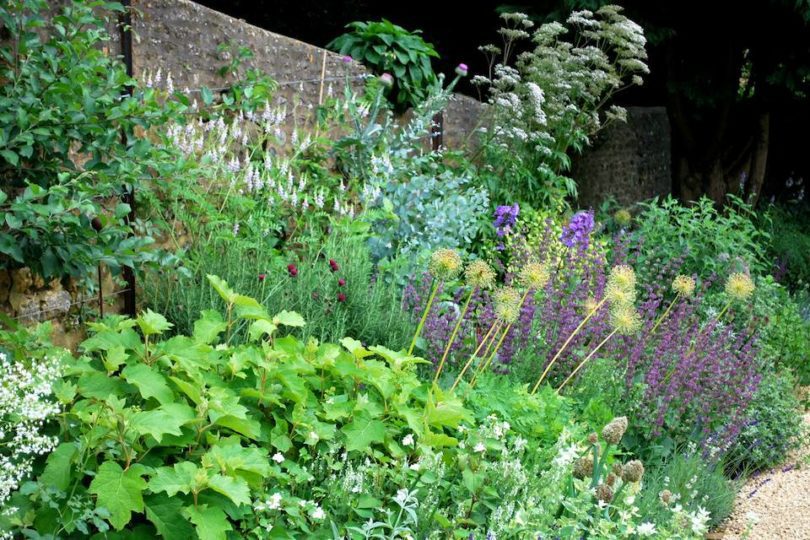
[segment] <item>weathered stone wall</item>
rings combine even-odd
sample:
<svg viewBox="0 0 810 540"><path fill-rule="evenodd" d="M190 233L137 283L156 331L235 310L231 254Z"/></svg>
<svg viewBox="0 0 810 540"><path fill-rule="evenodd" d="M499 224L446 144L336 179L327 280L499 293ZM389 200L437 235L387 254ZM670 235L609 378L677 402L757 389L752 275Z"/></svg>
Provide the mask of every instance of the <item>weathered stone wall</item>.
<svg viewBox="0 0 810 540"><path fill-rule="evenodd" d="M609 126L597 136L592 147L574 160L572 174L579 187L579 205L583 207L595 207L611 195L623 206L656 196L668 194L671 190L671 148L669 122L665 107L628 107L627 123L617 122Z"/></svg>

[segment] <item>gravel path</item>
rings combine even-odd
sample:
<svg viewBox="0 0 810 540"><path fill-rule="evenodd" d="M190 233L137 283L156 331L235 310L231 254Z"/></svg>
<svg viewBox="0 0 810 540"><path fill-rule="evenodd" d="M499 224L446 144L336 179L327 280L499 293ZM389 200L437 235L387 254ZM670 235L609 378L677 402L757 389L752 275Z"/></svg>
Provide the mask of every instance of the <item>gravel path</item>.
<svg viewBox="0 0 810 540"><path fill-rule="evenodd" d="M733 513L725 524L722 536L714 536L725 540L733 540L745 538L746 528L750 529L748 539L753 540L810 540L810 440L794 455L781 467L751 478L742 488L738 496ZM804 415L804 422L810 426L810 413Z"/></svg>

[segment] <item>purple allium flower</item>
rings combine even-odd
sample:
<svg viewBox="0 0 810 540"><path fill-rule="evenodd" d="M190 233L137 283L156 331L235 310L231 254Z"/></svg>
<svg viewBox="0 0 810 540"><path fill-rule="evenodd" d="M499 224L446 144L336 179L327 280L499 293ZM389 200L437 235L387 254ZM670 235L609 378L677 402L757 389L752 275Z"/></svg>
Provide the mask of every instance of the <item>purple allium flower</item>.
<svg viewBox="0 0 810 540"><path fill-rule="evenodd" d="M590 235L594 228L594 215L593 210L577 212L571 219L569 223L563 230L561 237L561 242L568 247L580 246L583 250L589 248Z"/></svg>
<svg viewBox="0 0 810 540"><path fill-rule="evenodd" d="M455 72L456 74L461 77L466 77L468 73L468 67L465 63L461 63L456 67Z"/></svg>
<svg viewBox="0 0 810 540"><path fill-rule="evenodd" d="M516 224L519 213L519 206L516 202L514 205L508 206L498 206L495 211L494 216L495 218L493 224L499 237L503 237L511 232L512 227Z"/></svg>

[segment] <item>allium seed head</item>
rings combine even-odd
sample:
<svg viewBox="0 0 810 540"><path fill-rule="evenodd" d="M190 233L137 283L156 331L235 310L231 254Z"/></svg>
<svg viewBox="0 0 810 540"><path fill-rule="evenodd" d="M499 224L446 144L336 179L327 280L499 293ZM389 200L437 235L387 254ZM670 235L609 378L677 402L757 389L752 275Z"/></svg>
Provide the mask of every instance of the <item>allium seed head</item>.
<svg viewBox="0 0 810 540"><path fill-rule="evenodd" d="M636 298L636 293L635 289L629 289L618 286L618 285L609 283L606 290L607 299L615 306L631 306L634 302Z"/></svg>
<svg viewBox="0 0 810 540"><path fill-rule="evenodd" d="M573 470L572 472L574 477L580 479L589 478L593 473L594 463L592 455L588 455L577 459L574 463Z"/></svg>
<svg viewBox="0 0 810 540"><path fill-rule="evenodd" d="M488 264L481 260L476 260L469 264L465 271L465 276L467 284L472 287L476 287L482 289L490 289L494 284L496 274Z"/></svg>
<svg viewBox="0 0 810 540"><path fill-rule="evenodd" d="M501 321L508 324L514 322L520 316L520 294L514 288L508 287L501 287L496 291L494 296L495 304L494 308L496 317Z"/></svg>
<svg viewBox="0 0 810 540"><path fill-rule="evenodd" d="M598 301L594 298L592 297L588 297L585 302L584 306L587 313L590 313L595 312L599 305Z"/></svg>
<svg viewBox="0 0 810 540"><path fill-rule="evenodd" d="M672 495L673 495L671 491L667 489L663 489L659 494L659 497L661 501L664 505L668 505L671 501L672 499Z"/></svg>
<svg viewBox="0 0 810 540"><path fill-rule="evenodd" d="M622 479L626 482L632 483L640 481L644 473L644 464L639 460L633 460L625 464L622 470Z"/></svg>
<svg viewBox="0 0 810 540"><path fill-rule="evenodd" d="M612 268L609 275L608 284L626 290L635 290L636 286L636 276L634 271L630 266L624 265L619 265Z"/></svg>
<svg viewBox="0 0 810 540"><path fill-rule="evenodd" d="M749 298L755 289L755 285L749 275L741 273L733 273L728 279L725 286L725 292L735 300L743 301Z"/></svg>
<svg viewBox="0 0 810 540"><path fill-rule="evenodd" d="M605 481L607 485L613 487L616 481L617 477L612 471L611 473L609 473Z"/></svg>
<svg viewBox="0 0 810 540"><path fill-rule="evenodd" d="M616 211L614 215L614 218L617 223L622 226L626 226L630 224L632 220L632 215L627 209L623 209L623 208Z"/></svg>
<svg viewBox="0 0 810 540"><path fill-rule="evenodd" d="M550 278L550 274L547 266L539 263L529 263L523 267L520 273L520 279L524 286L530 289L544 289Z"/></svg>
<svg viewBox="0 0 810 540"><path fill-rule="evenodd" d="M691 277L683 275L678 275L674 280L672 284L672 289L677 293L684 297L691 297L694 293L695 288L696 284L694 279Z"/></svg>
<svg viewBox="0 0 810 540"><path fill-rule="evenodd" d="M609 485L605 484L600 484L596 489L596 496L598 500L608 505L613 499L614 494L612 489Z"/></svg>
<svg viewBox="0 0 810 540"><path fill-rule="evenodd" d="M631 305L624 304L614 307L610 313L611 323L614 329L621 335L631 335L638 331L641 325L641 319L635 308Z"/></svg>
<svg viewBox="0 0 810 540"><path fill-rule="evenodd" d="M432 254L429 264L429 271L433 277L443 280L449 280L455 278L460 272L462 264L461 258L455 250L451 249L439 249Z"/></svg>
<svg viewBox="0 0 810 540"><path fill-rule="evenodd" d="M616 445L620 442L628 426L628 420L626 416L622 416L620 417L616 417L603 428L602 435L603 439L610 444Z"/></svg>

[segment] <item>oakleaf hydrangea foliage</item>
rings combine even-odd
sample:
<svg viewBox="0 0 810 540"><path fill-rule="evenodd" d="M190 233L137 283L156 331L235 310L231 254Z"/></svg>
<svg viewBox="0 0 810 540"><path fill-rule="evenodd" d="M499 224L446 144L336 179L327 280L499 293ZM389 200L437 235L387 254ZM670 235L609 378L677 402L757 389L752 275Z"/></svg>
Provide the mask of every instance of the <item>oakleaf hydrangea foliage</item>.
<svg viewBox="0 0 810 540"><path fill-rule="evenodd" d="M488 77L476 76L472 82L488 89L492 118L484 130L482 147L491 173L490 190L506 197L520 192L533 205L551 205L565 196L577 194L574 182L563 175L570 167L569 150L581 151L598 131L614 120L625 120L626 110L615 106L605 107L616 93L631 86L642 84L642 76L649 71L646 63L645 38L641 27L623 15L619 6L607 5L594 12L586 10L573 12L564 25L557 22L545 23L530 34L533 24L524 14L503 13L504 27L501 32L505 45L502 49L491 45L481 48L491 61ZM532 41L532 48L517 53L527 39Z"/></svg>
<svg viewBox="0 0 810 540"><path fill-rule="evenodd" d="M59 405L51 399L52 385L61 375L60 361L54 357L46 357L33 366L11 359L4 353L0 351L0 507L6 503L10 495L24 478L31 472L34 459L38 456L51 452L56 444L56 438L41 433L45 422L60 411Z"/></svg>

